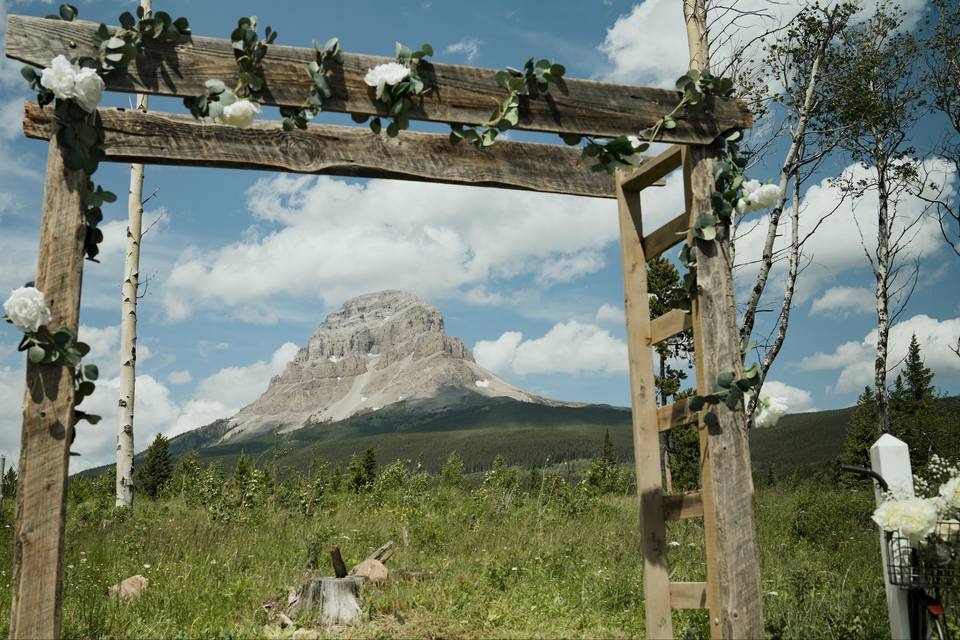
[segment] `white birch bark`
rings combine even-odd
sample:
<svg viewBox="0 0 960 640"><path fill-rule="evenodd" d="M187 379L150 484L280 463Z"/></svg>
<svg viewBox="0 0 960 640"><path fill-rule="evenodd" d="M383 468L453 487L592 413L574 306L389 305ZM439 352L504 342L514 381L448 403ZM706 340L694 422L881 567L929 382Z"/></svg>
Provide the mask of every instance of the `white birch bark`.
<svg viewBox="0 0 960 640"><path fill-rule="evenodd" d="M118 417L116 475L116 507L132 508L134 484L133 479L135 388L137 329L137 299L139 280L140 249L142 229L144 165L132 163L128 204L128 224L126 236L126 253L122 291L120 370L120 393ZM137 94L136 108L141 111L147 111L148 99L147 94ZM140 5L147 16L151 11L152 0L141 0Z"/></svg>

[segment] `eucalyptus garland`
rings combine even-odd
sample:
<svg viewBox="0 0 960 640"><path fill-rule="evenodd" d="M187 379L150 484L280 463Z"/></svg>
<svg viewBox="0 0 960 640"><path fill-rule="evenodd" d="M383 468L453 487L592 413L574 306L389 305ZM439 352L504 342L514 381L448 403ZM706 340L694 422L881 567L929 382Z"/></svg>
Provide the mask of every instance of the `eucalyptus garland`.
<svg viewBox="0 0 960 640"><path fill-rule="evenodd" d="M431 90L419 75L419 67L427 56L432 56L434 52L431 44L424 44L416 51L397 41L396 46L396 62L379 65L368 71L364 79L367 85L375 88L376 99L386 105L391 122L386 128L387 136L396 137L400 131L408 129L410 120L408 114L409 109L412 104L412 98L422 96ZM364 114L352 114L353 120L358 123L370 121L369 126L374 133L379 134L382 129L382 122L379 116L370 117Z"/></svg>
<svg viewBox="0 0 960 640"><path fill-rule="evenodd" d="M283 130L290 131L295 128L306 129L307 122L323 110L324 101L333 96L330 81L334 68L343 63L343 56L339 40L335 37L330 39L321 45L317 40L313 40L313 47L316 53L316 59L307 65L307 73L313 82L313 86L302 106L298 108L281 107L280 112L283 117Z"/></svg>
<svg viewBox="0 0 960 640"><path fill-rule="evenodd" d="M759 369L756 363L743 371L743 376L738 379L733 371L721 372L718 376L713 392L704 396L696 395L691 398L688 406L691 411L700 411L708 405L716 405L722 402L732 411L736 410L744 398L746 394L759 385L760 381ZM720 425L717 415L712 411L708 411L704 416L704 422L708 427L716 428Z"/></svg>
<svg viewBox="0 0 960 640"><path fill-rule="evenodd" d="M550 84L557 84L566 72L564 65L553 63L546 59L535 60L530 58L521 70L509 67L498 72L495 77L497 84L507 90L507 95L498 105L492 113L490 119L483 125L483 129L457 124L451 124L450 141L455 144L463 140L473 144L476 148L481 150L494 144L498 135L517 125L519 121L519 110L522 98L533 100L548 92Z"/></svg>

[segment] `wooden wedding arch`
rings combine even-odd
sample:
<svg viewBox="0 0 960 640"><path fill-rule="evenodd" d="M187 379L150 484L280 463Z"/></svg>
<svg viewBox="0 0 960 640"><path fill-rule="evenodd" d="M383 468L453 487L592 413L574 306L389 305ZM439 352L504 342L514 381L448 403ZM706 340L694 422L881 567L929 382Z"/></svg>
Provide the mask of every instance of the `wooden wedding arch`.
<svg viewBox="0 0 960 640"><path fill-rule="evenodd" d="M647 635L672 638L671 609L708 609L713 638L752 637L763 630L752 480L745 419L741 412L715 408L720 424L710 428L682 402L657 408L651 346L692 327L694 334L698 392L710 393L719 372L742 370L730 272L721 242L696 245L699 289L690 314L675 310L650 322L645 263L683 241L696 213L709 211L718 135L751 126L750 112L738 101L717 99L709 111L678 116L675 128L661 130L658 140L673 145L635 170L610 175L592 172L577 150L566 146L503 141L481 152L466 144L453 146L445 135L405 132L391 139L358 127L311 125L307 131L284 132L278 122L257 122L250 130L196 121L188 116L101 108L98 113L110 161L229 168L249 168L305 173L402 179L519 189L617 199L621 238L638 496L640 501ZM19 470L11 638L59 638L66 487L69 451L74 425L73 383L68 368L28 363ZM51 111L27 103L23 126L27 137L49 140L36 286L45 293L55 326L78 327L84 247L83 195L88 176L64 168ZM616 137L651 126L678 104L681 95L668 90L565 79L548 96L523 106L517 128L534 131ZM167 45L148 40L130 67L107 78L107 90L187 97L204 93L206 79L234 77L236 69L230 41L195 36L187 44ZM491 103L503 95L491 69L424 63L419 74L435 87L409 114L415 120L480 125L487 120ZM5 56L43 68L57 55L94 56L96 23L59 21L9 15ZM659 434L676 426L699 423L702 485L699 491L665 496L661 483ZM316 56L312 49L273 45L264 61L265 105L298 107L311 86L304 68ZM706 555L706 582L671 582L664 521L703 517ZM365 70L389 59L348 53L332 79L334 96L323 104L326 111L387 115L363 81ZM676 217L659 229L644 231L640 192L682 168L685 200Z"/></svg>

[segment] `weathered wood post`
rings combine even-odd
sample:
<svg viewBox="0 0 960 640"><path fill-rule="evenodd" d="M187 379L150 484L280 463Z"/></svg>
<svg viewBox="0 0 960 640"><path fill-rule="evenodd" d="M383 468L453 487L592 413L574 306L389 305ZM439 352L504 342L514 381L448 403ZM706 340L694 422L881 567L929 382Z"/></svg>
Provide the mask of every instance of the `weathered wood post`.
<svg viewBox="0 0 960 640"><path fill-rule="evenodd" d="M905 497L914 495L914 486L908 445L890 434L883 434L871 447L870 452L872 469L884 478L893 492L898 496ZM888 567L890 566L889 551L884 531L880 531L881 556L884 570L884 580L891 634L891 638L910 638L909 610L906 590L890 583ZM878 506L882 501L883 497L879 488L875 486L875 499Z"/></svg>
<svg viewBox="0 0 960 640"><path fill-rule="evenodd" d="M69 367L28 363L26 370L26 387L19 465L10 638L56 638L60 636L62 561L69 452L74 426L74 383ZM44 295L52 316L50 327L66 326L74 331L78 329L85 234L84 197L88 176L82 171L66 171L57 139L54 135L50 141L47 162L36 286Z"/></svg>
<svg viewBox="0 0 960 640"><path fill-rule="evenodd" d="M713 497L703 502L708 555L715 558L708 584L708 597L711 613L711 636L717 638L758 638L764 635L759 553L755 519L755 500L746 415L741 407L731 410L721 403L711 408L719 419L716 428L701 425L701 463L704 491ZM730 263L731 238L729 225L718 225L717 238L712 242L695 241L694 254L696 262L698 291L692 306L695 330L694 342L698 367L697 373L699 393L710 393L721 371L732 371L742 378L742 371L733 279ZM684 152L684 174L691 225L701 213L713 211L710 199L715 184L714 171L719 152L711 145L689 145ZM684 0L691 68L709 69L705 0Z"/></svg>

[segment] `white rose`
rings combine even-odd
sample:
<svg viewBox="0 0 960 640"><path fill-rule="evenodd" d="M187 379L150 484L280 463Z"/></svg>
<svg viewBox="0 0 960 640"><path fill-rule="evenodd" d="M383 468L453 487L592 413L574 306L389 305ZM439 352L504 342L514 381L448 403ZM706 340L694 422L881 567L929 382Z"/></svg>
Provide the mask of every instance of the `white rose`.
<svg viewBox="0 0 960 640"><path fill-rule="evenodd" d="M365 75L364 80L367 85L372 87L376 87L376 95L377 99L382 99L385 85L394 85L402 81L410 75L410 69L396 62L392 62L379 65L369 70Z"/></svg>
<svg viewBox="0 0 960 640"><path fill-rule="evenodd" d="M41 78L40 82L42 86L53 92L56 97L60 99L70 99L74 97L74 90L77 67L70 62L64 55L59 55L52 60L50 67L44 69L41 74Z"/></svg>
<svg viewBox="0 0 960 640"><path fill-rule="evenodd" d="M781 195L781 190L777 185L769 184L762 184L756 180L747 180L742 184L743 196L737 201L737 211L742 215L752 212L769 208L777 204Z"/></svg>
<svg viewBox="0 0 960 640"><path fill-rule="evenodd" d="M756 427L761 428L775 426L781 417L786 413L789 408L785 398L779 397L764 397L759 400L756 410L754 423Z"/></svg>
<svg viewBox="0 0 960 640"><path fill-rule="evenodd" d="M80 68L76 76L74 93L75 93L74 99L83 109L89 113L94 112L101 98L104 87L104 82L93 68Z"/></svg>
<svg viewBox="0 0 960 640"><path fill-rule="evenodd" d="M34 287L20 287L12 291L10 296L5 302L3 306L5 314L9 317L17 329L25 333L33 333L51 321L51 313L44 301L44 294Z"/></svg>
<svg viewBox="0 0 960 640"><path fill-rule="evenodd" d="M256 116L260 111L260 107L258 103L248 100L241 99L224 106L221 114L218 119L222 123L242 128L246 128L251 126Z"/></svg>
<svg viewBox="0 0 960 640"><path fill-rule="evenodd" d="M935 531L939 515L935 500L912 497L901 499L888 499L879 505L871 518L885 531L892 532L899 531L915 545Z"/></svg>
<svg viewBox="0 0 960 640"><path fill-rule="evenodd" d="M955 477L945 483L940 487L939 494L943 501L945 508L954 511L960 511L960 477Z"/></svg>

